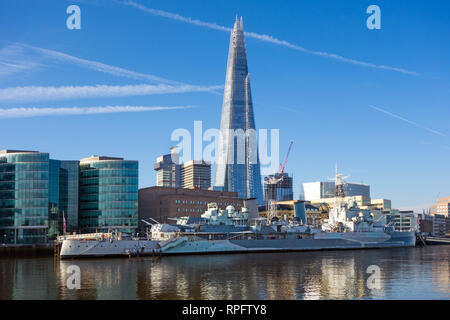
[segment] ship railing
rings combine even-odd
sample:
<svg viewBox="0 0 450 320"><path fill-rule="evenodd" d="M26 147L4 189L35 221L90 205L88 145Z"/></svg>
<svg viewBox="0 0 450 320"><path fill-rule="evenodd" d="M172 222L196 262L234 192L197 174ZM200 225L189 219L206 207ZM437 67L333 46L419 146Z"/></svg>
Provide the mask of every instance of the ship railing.
<svg viewBox="0 0 450 320"><path fill-rule="evenodd" d="M112 237L112 233L90 233L88 234L84 234L66 235L58 236L57 238L58 242L62 242L64 240L87 240L92 239L96 240L101 238L108 239Z"/></svg>
<svg viewBox="0 0 450 320"><path fill-rule="evenodd" d="M239 232L236 234L227 238L227 240L231 240L242 236L243 235L253 235L254 233L250 231L242 231L244 232Z"/></svg>

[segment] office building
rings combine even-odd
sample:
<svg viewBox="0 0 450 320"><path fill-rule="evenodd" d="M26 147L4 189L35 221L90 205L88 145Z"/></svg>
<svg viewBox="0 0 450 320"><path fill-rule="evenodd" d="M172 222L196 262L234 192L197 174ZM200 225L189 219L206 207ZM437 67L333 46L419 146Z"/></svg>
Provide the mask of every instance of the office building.
<svg viewBox="0 0 450 320"><path fill-rule="evenodd" d="M424 214L419 214L420 232L428 236L433 234L433 216L429 215L422 213Z"/></svg>
<svg viewBox="0 0 450 320"><path fill-rule="evenodd" d="M85 233L116 231L130 234L134 233L138 225L138 162L121 158L108 157L102 156L94 156L80 160L79 195L80 223L80 232Z"/></svg>
<svg viewBox="0 0 450 320"><path fill-rule="evenodd" d="M154 170L157 172L156 177L156 186L160 187L179 188L194 188L207 189L211 187L211 163L201 160L192 160L185 163L180 163L180 157L177 150L177 147L172 147L170 154L159 156L154 166Z"/></svg>
<svg viewBox="0 0 450 320"><path fill-rule="evenodd" d="M319 181L315 182L302 183L302 185L304 200L309 201L328 198L333 198L335 191L335 183L332 181ZM370 186L365 184L357 183L346 183L344 190L346 196L363 196L370 199Z"/></svg>
<svg viewBox="0 0 450 320"><path fill-rule="evenodd" d="M207 203L216 202L220 209L224 209L229 205L233 205L236 210L240 210L244 205L244 199L238 197L237 192L228 192L198 189L171 188L155 186L141 189L139 191L139 223L142 225L141 219L153 218L160 222L167 223L174 223L169 219L184 216L200 217L207 209ZM145 224L142 226L145 228Z"/></svg>
<svg viewBox="0 0 450 320"><path fill-rule="evenodd" d="M367 209L373 208L374 209L386 210L390 210L392 205L391 204L391 200L387 199L379 198L381 199L371 199L370 201L370 205Z"/></svg>
<svg viewBox="0 0 450 320"><path fill-rule="evenodd" d="M156 185L162 187L178 188L182 187L181 174L181 167L179 163L179 155L176 147L172 147L169 154L163 155L157 158L156 162L153 169L157 172L156 177Z"/></svg>
<svg viewBox="0 0 450 320"><path fill-rule="evenodd" d="M445 197L439 198L438 198L436 202L437 203L433 205L431 209L432 210L432 214L436 214L443 215L446 217L449 217L450 211L450 196Z"/></svg>
<svg viewBox="0 0 450 320"><path fill-rule="evenodd" d="M277 201L288 201L294 199L293 194L293 178L286 173L277 173L277 174L266 176L264 179L265 183L264 184L264 195L265 203L267 203L269 199ZM276 181L276 183L269 183L272 181Z"/></svg>
<svg viewBox="0 0 450 320"><path fill-rule="evenodd" d="M433 236L438 237L445 237L447 232L447 220L445 216L445 215L440 214L437 214L433 215Z"/></svg>
<svg viewBox="0 0 450 320"><path fill-rule="evenodd" d="M195 188L208 190L211 186L211 163L206 161L198 160L191 160L181 165L181 175L182 187L191 189Z"/></svg>
<svg viewBox="0 0 450 320"><path fill-rule="evenodd" d="M391 224L395 231L413 231L420 227L419 222L418 216L412 211L400 211L395 209L391 209L387 214L387 224Z"/></svg>
<svg viewBox="0 0 450 320"><path fill-rule="evenodd" d="M49 154L36 151L10 150L1 150L0 155L0 236L2 242L13 244L28 244L45 243L49 239L53 239L59 234L63 234L63 212L66 220L67 231L76 231L78 220L78 161L63 161L50 159Z"/></svg>
<svg viewBox="0 0 450 320"><path fill-rule="evenodd" d="M259 159L254 116L247 61L242 18L240 22L237 17L234 26L231 32L222 109L220 128L221 133L216 154L216 167L214 189L232 192L237 192L240 198L256 198L259 205L264 203Z"/></svg>
<svg viewBox="0 0 450 320"><path fill-rule="evenodd" d="M57 235L63 234L65 230L67 233L76 232L78 231L78 198L79 176L79 170L78 161L64 160L54 160L50 159L49 166L49 228L48 232L49 238L55 239ZM64 231L64 221L65 220L66 228Z"/></svg>
<svg viewBox="0 0 450 320"><path fill-rule="evenodd" d="M308 201L322 199L335 197L334 196L335 189L334 182L308 182L302 184L302 191L304 199L304 200Z"/></svg>

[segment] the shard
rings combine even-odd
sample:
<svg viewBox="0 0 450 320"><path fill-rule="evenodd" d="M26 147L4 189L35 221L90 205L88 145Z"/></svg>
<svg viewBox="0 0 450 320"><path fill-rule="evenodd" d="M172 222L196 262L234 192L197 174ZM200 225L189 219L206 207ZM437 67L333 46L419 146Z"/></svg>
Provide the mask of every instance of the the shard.
<svg viewBox="0 0 450 320"><path fill-rule="evenodd" d="M261 180L261 175L253 109L244 37L242 17L239 22L238 17L231 32L224 93L220 127L221 137L219 141L216 156L215 189L226 191L237 192L240 198L256 198L259 205L264 204Z"/></svg>

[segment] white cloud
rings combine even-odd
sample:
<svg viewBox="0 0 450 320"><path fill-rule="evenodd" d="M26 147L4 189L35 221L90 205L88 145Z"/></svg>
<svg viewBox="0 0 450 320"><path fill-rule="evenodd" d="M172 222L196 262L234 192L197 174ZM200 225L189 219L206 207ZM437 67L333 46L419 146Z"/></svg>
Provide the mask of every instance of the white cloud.
<svg viewBox="0 0 450 320"><path fill-rule="evenodd" d="M42 66L41 64L34 61L25 57L23 52L23 48L17 45L8 45L0 50L0 77L8 76L26 71L32 71L36 70Z"/></svg>
<svg viewBox="0 0 450 320"><path fill-rule="evenodd" d="M184 109L192 108L189 106L172 106L168 107L158 106L101 106L97 107L90 107L82 108L78 107L58 108L38 108L34 107L28 108L18 108L0 109L0 119L9 118L18 118L31 117L44 116L79 115L101 114L110 113L139 112Z"/></svg>
<svg viewBox="0 0 450 320"><path fill-rule="evenodd" d="M384 65L379 65L372 63L344 57L336 54L325 52L310 50L298 45L293 44L287 41L278 39L275 37L268 35L251 32L245 32L245 36L252 38L286 47L309 54L325 57L341 61L347 63L378 69L381 69L398 72L410 75L420 75L419 73L401 68ZM229 32L233 29L226 27L214 23L204 22L199 20L160 10L149 8L133 1L125 1L120 3L127 5L148 13L191 24L216 30Z"/></svg>
<svg viewBox="0 0 450 320"><path fill-rule="evenodd" d="M176 93L199 92L211 91L222 88L224 86L205 86L183 85L174 86L170 85L155 85L142 84L138 85L128 85L118 86L106 85L84 86L65 86L55 87L51 86L47 87L41 86L10 87L11 88L0 89L0 103L34 102L39 101L48 101L74 99L91 98L102 98L132 96L160 94Z"/></svg>

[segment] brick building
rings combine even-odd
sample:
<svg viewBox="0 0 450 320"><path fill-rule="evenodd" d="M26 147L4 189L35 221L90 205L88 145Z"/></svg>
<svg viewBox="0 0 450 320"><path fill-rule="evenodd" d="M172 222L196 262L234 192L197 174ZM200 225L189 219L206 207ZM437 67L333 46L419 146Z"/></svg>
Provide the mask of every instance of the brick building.
<svg viewBox="0 0 450 320"><path fill-rule="evenodd" d="M141 227L144 226L143 219L153 218L162 223L174 222L168 219L183 216L187 216L200 217L207 209L207 204L211 202L216 202L221 209L225 209L229 205L233 205L236 210L240 210L244 204L244 199L238 198L237 192L227 192L208 190L161 187L154 186L145 188L139 190L138 204L139 212L139 223Z"/></svg>

